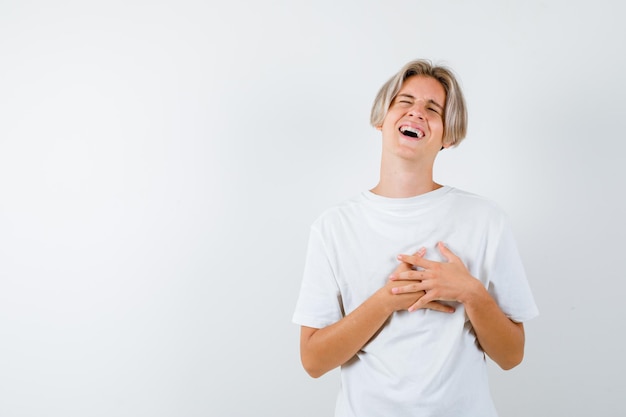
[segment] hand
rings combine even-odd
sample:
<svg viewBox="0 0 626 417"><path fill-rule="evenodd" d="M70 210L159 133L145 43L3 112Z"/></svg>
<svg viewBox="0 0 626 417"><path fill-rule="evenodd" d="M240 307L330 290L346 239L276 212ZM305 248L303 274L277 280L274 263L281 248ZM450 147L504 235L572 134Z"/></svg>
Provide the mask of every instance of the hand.
<svg viewBox="0 0 626 417"><path fill-rule="evenodd" d="M417 272L413 270L411 263L402 261L395 270L391 276L392 277L383 288L396 295L404 294L401 299L399 296L394 302L394 311L409 309L411 311L420 308L430 309L442 312L452 313L456 310L454 308L445 304L435 301L425 303L419 307L415 307L419 301L426 293L425 291L406 291L402 289L416 283L416 281L411 279L396 278L412 271ZM421 249L412 256L422 258L426 251L425 249Z"/></svg>
<svg viewBox="0 0 626 417"><path fill-rule="evenodd" d="M423 259L424 249L421 256L417 256L420 252L414 255L399 255L398 259L404 263L421 269L410 269L396 272L389 278L393 281L405 284L392 287L392 292L397 295L413 293L427 292L408 308L409 312L422 308L433 301L446 301L463 302L474 290L476 285L482 285L476 278L472 277L460 258L447 248L443 242L438 242L437 248L448 262L436 262ZM412 282L406 285L407 281Z"/></svg>

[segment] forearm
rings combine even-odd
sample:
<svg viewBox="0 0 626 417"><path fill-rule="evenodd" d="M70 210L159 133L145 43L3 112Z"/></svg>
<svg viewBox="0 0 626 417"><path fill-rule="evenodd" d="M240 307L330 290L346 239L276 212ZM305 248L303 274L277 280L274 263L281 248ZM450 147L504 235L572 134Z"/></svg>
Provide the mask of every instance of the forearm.
<svg viewBox="0 0 626 417"><path fill-rule="evenodd" d="M487 355L503 369L508 370L518 365L523 360L525 338L523 325L512 321L505 315L495 301L483 286L479 283L463 302L467 315L471 322L480 345Z"/></svg>
<svg viewBox="0 0 626 417"><path fill-rule="evenodd" d="M384 324L394 310L385 299L388 295L384 293L386 289L381 289L362 304L356 309L339 321L325 328L317 329L302 327L301 336L301 357L304 368L313 377L318 377L350 360L376 333Z"/></svg>

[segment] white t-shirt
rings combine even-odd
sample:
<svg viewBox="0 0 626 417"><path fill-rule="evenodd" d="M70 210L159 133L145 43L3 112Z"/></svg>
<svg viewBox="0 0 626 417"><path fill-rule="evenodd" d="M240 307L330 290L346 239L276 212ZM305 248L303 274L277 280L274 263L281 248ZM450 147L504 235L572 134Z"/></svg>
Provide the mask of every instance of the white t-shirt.
<svg viewBox="0 0 626 417"><path fill-rule="evenodd" d="M301 290L293 318L297 324L315 328L322 328L336 322L354 310L382 286L397 266L397 254L412 254L422 247L427 248L426 259L444 261L436 245L441 240L462 260L472 275L481 281L506 315L517 323L529 320L538 314L511 231L504 214L495 204L479 196L446 186L434 191L412 198L387 198L365 192L341 205L326 211L312 225ZM473 330L462 305L455 303L456 312L452 314L423 309L411 313L404 311L394 313L378 334L341 368L342 385L336 408L336 417L385 417L446 416L489 417L497 415L489 392L484 354L479 348Z"/></svg>

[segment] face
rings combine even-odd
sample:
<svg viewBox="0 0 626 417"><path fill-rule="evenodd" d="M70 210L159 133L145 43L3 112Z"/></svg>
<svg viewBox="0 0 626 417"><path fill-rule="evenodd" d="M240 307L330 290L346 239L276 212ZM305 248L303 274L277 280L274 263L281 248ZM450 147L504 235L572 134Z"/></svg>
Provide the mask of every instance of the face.
<svg viewBox="0 0 626 417"><path fill-rule="evenodd" d="M446 97L445 91L440 82L431 77L417 75L405 80L400 90L392 102L380 128L383 136L383 150L394 154L404 159L420 159L425 157L434 159L442 146L444 123L444 109Z"/></svg>

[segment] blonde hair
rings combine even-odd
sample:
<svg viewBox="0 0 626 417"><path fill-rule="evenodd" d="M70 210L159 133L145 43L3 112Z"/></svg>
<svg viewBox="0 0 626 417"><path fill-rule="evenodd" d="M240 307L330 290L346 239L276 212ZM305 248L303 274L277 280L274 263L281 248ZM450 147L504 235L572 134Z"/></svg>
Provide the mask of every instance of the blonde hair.
<svg viewBox="0 0 626 417"><path fill-rule="evenodd" d="M405 80L413 76L425 76L433 78L441 83L446 93L446 99L444 111L444 124L443 145L448 146L457 146L465 137L467 130L467 111L463 94L452 70L444 66L435 66L428 60L421 59L409 62L396 74L389 79L380 89L372 106L370 122L373 127L381 127L391 104L402 87Z"/></svg>

